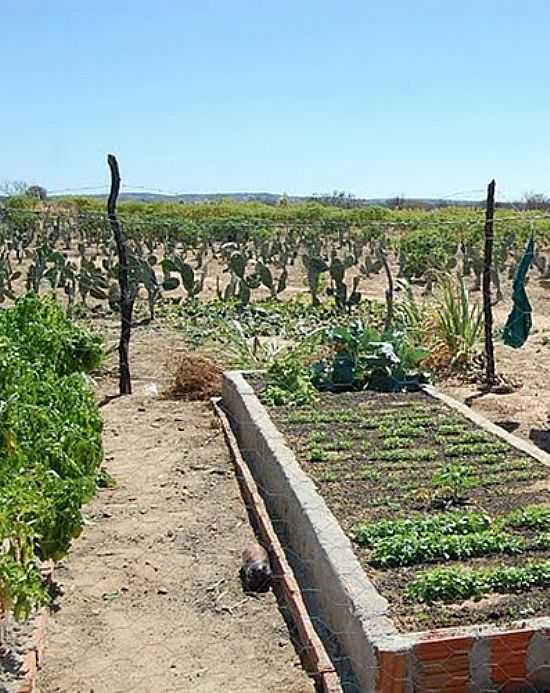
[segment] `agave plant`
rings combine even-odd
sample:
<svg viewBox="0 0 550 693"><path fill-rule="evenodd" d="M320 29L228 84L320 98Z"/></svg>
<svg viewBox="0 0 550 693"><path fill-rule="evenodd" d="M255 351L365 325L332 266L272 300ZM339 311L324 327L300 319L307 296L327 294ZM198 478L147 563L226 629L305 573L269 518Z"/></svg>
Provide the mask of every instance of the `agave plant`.
<svg viewBox="0 0 550 693"><path fill-rule="evenodd" d="M221 324L214 337L208 340L204 348L206 353L217 360L223 362L226 367L244 370L257 370L267 368L287 346L287 342L276 343L272 340L261 340L256 336L247 335L241 323L237 320L232 320L225 324Z"/></svg>
<svg viewBox="0 0 550 693"><path fill-rule="evenodd" d="M435 339L442 343L448 352L451 365L458 364L465 365L471 362L476 352L483 331L483 314L481 306L470 301L468 291L463 277L456 279L447 274L439 278L439 292L436 297L435 314Z"/></svg>

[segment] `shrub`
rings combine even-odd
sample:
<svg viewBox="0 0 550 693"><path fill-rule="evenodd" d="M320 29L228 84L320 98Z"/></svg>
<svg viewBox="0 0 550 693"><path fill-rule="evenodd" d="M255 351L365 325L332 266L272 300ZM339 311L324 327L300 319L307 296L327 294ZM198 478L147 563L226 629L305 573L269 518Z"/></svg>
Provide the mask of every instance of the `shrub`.
<svg viewBox="0 0 550 693"><path fill-rule="evenodd" d="M17 301L14 307L0 311L0 387L2 394L0 415L0 606L13 609L16 618L25 617L34 608L48 600L37 565L37 559L59 559L68 549L71 539L79 535L82 527L81 505L93 495L102 454L102 421L93 394L83 373L98 365L101 357L101 344L99 340L71 323L61 308L53 300L27 296Z"/></svg>

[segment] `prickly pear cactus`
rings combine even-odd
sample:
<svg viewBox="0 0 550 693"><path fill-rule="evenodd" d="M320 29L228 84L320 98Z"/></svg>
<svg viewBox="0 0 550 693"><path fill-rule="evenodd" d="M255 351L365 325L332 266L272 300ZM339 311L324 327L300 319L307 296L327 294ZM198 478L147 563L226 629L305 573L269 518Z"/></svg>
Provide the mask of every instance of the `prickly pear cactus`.
<svg viewBox="0 0 550 693"><path fill-rule="evenodd" d="M323 258L317 255L312 255L305 253L302 257L302 261L306 271L307 284L311 294L313 305L320 305L320 301L318 295L321 276L324 273L329 271L329 266Z"/></svg>

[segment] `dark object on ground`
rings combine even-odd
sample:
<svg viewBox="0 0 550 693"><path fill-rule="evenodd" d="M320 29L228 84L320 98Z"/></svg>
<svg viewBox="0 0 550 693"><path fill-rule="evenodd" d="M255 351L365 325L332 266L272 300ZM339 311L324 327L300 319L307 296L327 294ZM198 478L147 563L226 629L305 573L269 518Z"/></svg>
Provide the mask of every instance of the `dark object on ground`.
<svg viewBox="0 0 550 693"><path fill-rule="evenodd" d="M245 591L250 592L267 592L271 586L272 574L268 555L264 548L258 544L251 544L244 549L242 556L243 563L241 569L241 578Z"/></svg>

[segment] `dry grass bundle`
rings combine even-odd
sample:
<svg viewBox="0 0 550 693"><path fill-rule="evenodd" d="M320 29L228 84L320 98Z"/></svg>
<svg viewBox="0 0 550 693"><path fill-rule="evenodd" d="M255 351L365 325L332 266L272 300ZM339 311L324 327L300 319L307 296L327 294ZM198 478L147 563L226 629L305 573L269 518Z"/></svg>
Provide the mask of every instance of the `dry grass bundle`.
<svg viewBox="0 0 550 693"><path fill-rule="evenodd" d="M212 360L189 352L184 351L179 353L174 366L174 374L173 381L164 395L169 398L191 401L202 400L207 400L211 397L222 395L222 368Z"/></svg>

